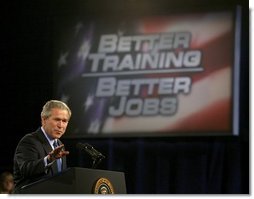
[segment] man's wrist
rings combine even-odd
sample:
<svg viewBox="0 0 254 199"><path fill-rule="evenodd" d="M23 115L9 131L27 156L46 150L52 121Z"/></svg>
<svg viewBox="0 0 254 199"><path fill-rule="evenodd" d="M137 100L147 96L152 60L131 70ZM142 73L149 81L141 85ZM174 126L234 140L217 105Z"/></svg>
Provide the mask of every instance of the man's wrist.
<svg viewBox="0 0 254 199"><path fill-rule="evenodd" d="M54 161L53 157L49 154L47 157L47 163L49 164Z"/></svg>

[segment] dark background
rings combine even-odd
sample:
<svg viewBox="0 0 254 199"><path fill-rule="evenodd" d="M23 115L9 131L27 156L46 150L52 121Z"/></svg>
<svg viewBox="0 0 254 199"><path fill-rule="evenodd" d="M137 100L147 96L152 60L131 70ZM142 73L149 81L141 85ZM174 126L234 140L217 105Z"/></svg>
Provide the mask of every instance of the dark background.
<svg viewBox="0 0 254 199"><path fill-rule="evenodd" d="M236 193L245 194L249 193L249 15L248 0L209 0L205 1L197 0L114 0L107 1L91 0L84 1L80 0L55 0L33 1L24 0L20 1L2 1L1 12L1 32L0 49L1 57L0 61L1 77L1 135L0 148L1 152L0 165L0 171L12 171L14 150L20 138L40 127L40 114L42 106L46 101L54 97L54 71L52 62L54 45L53 17L58 16L72 16L76 14L89 17L110 15L114 17L125 15L160 14L171 13L178 10L195 11L214 8L212 9L230 8L241 4L243 13L242 24L240 76L240 135L236 137L178 137L146 138L142 137L134 138L64 139L65 146L71 152L68 159L68 166L91 167L91 158L77 150L75 146L77 142L88 142L104 154L107 158L100 164L98 168L125 172L127 188L127 193L175 193L179 194L192 193L199 193L203 194L210 193Z"/></svg>

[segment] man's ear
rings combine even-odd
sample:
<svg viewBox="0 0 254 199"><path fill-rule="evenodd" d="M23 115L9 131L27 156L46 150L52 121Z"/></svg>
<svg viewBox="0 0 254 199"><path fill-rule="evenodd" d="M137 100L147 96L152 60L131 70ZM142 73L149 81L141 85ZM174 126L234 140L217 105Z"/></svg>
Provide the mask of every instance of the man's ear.
<svg viewBox="0 0 254 199"><path fill-rule="evenodd" d="M41 121L42 127L45 123L46 118L45 117L41 117Z"/></svg>

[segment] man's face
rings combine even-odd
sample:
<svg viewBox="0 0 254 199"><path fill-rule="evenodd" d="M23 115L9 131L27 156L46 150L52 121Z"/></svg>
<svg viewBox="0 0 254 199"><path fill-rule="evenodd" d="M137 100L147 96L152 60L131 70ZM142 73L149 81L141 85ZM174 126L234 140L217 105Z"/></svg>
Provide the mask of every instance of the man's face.
<svg viewBox="0 0 254 199"><path fill-rule="evenodd" d="M14 187L13 176L9 175L11 176L7 176L3 183L4 189L4 191L8 191L8 192L12 191Z"/></svg>
<svg viewBox="0 0 254 199"><path fill-rule="evenodd" d="M47 134L53 139L57 139L59 138L64 134L68 124L69 118L69 116L67 110L57 109L59 108L53 108L51 111L51 116L47 118L42 118L42 125Z"/></svg>

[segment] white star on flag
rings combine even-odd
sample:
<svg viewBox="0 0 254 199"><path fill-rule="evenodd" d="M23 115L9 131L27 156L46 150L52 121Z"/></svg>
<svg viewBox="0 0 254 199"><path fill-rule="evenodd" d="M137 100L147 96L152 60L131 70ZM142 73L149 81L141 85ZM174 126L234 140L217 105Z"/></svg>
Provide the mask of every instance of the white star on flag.
<svg viewBox="0 0 254 199"><path fill-rule="evenodd" d="M75 27L75 35L77 35L82 27L83 27L83 23L82 22L78 22L76 26Z"/></svg>
<svg viewBox="0 0 254 199"><path fill-rule="evenodd" d="M98 119L94 120L96 121L91 122L89 128L88 129L88 133L94 133L95 134L99 132L100 123Z"/></svg>
<svg viewBox="0 0 254 199"><path fill-rule="evenodd" d="M84 41L80 48L78 52L78 58L81 58L83 62L85 59L86 59L88 54L89 54L90 48L90 42L88 41Z"/></svg>
<svg viewBox="0 0 254 199"><path fill-rule="evenodd" d="M93 106L93 102L94 96L89 94L89 95L86 100L84 104L85 108L85 111L87 111L92 104Z"/></svg>
<svg viewBox="0 0 254 199"><path fill-rule="evenodd" d="M60 56L59 60L58 61L58 67L62 67L60 66L65 65L67 64L67 60L66 59L69 53L67 51L66 53L62 53Z"/></svg>
<svg viewBox="0 0 254 199"><path fill-rule="evenodd" d="M61 97L61 101L66 102L64 103L68 103L70 96L63 94Z"/></svg>

